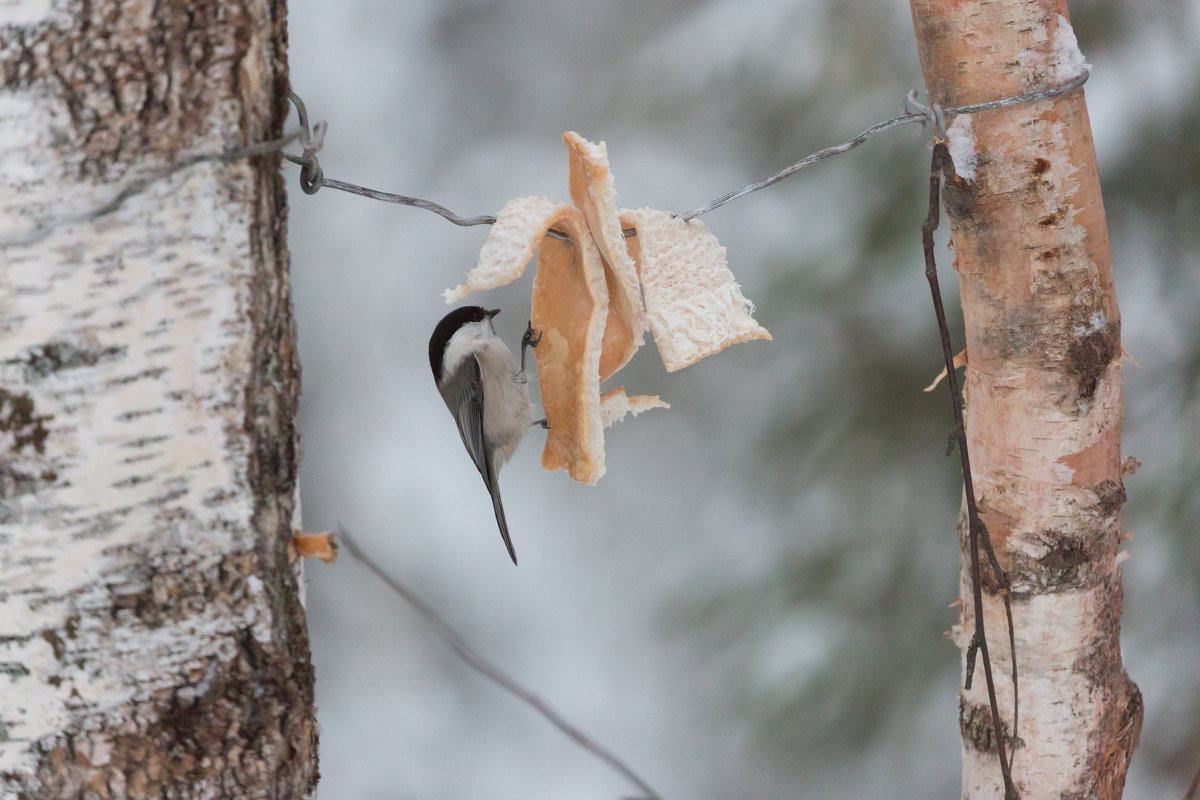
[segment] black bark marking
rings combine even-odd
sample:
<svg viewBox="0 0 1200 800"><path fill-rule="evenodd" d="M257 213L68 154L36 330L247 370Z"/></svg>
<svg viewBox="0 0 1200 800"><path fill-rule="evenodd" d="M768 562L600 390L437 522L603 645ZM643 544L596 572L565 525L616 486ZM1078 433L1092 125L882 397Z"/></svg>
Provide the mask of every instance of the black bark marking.
<svg viewBox="0 0 1200 800"><path fill-rule="evenodd" d="M1109 324L1100 329L1072 336L1067 348L1066 359L1066 367L1077 383L1079 402L1090 402L1094 396L1100 380L1110 364L1119 352L1119 332L1116 325Z"/></svg>
<svg viewBox="0 0 1200 800"><path fill-rule="evenodd" d="M1092 588L1100 579L1095 570L1097 560L1103 548L1102 538L1099 532L1082 536L1068 535L1059 530L1046 530L1027 537L1046 548L1043 554L1035 558L1022 553L1013 553L1010 573L1013 583L1013 599Z"/></svg>
<svg viewBox="0 0 1200 800"><path fill-rule="evenodd" d="M111 588L114 594L111 609L115 619L127 614L131 618L118 620L123 624L140 625L155 630L168 623L181 621L206 611L210 613L215 609L225 609L231 616L251 602L247 580L259 571L259 558L252 552L234 553L209 566L195 562L194 557L186 551L169 551L158 554L156 564L146 559L141 575Z"/></svg>
<svg viewBox="0 0 1200 800"><path fill-rule="evenodd" d="M52 419L52 415L35 414L35 404L29 393L16 393L0 388L0 433L9 434L10 439L5 449L13 453L19 454L27 447L32 447L37 454L44 454L45 442L49 435L44 423Z"/></svg>
<svg viewBox="0 0 1200 800"><path fill-rule="evenodd" d="M19 356L5 360L5 364L23 367L26 381L32 383L64 370L94 366L103 361L117 358L123 355L126 347L84 347L57 341L29 348Z"/></svg>
<svg viewBox="0 0 1200 800"><path fill-rule="evenodd" d="M1109 581L1111 560L1105 557L1107 551L1115 551L1116 514L1125 501L1125 490L1119 481L1107 480L1089 488L1096 498L1093 504L1081 498L1078 508L1079 518L1088 524L1076 526L1070 534L1058 529L1049 529L1028 535L1029 541L1042 545L1045 552L1036 558L1021 552L1010 553L1012 564L1010 571L1014 599L1020 599L1032 594L1044 594L1092 589Z"/></svg>
<svg viewBox="0 0 1200 800"><path fill-rule="evenodd" d="M1112 516L1123 506L1127 498L1125 489L1121 481L1106 480L1092 488L1097 496L1097 512L1104 517Z"/></svg>
<svg viewBox="0 0 1200 800"><path fill-rule="evenodd" d="M963 741L979 752L995 756L997 751L996 733L989 707L968 702L965 698L960 698L960 727ZM1002 723L1003 734L1006 745L1018 746L1020 741L1013 744L1010 729Z"/></svg>
<svg viewBox="0 0 1200 800"><path fill-rule="evenodd" d="M1036 223L1040 226L1047 227L1055 225L1065 217L1066 213L1066 209L1060 207L1051 213L1040 218Z"/></svg>
<svg viewBox="0 0 1200 800"><path fill-rule="evenodd" d="M1056 245L1039 252L1036 256L1037 259L1043 261L1049 261L1063 258L1070 254L1070 247L1066 245Z"/></svg>
<svg viewBox="0 0 1200 800"><path fill-rule="evenodd" d="M54 483L58 478L56 472L48 466L43 456L50 431L45 425L54 415L37 414L35 401L30 394L13 392L0 387L0 523L9 523L17 520L18 512L4 501L35 492L43 486Z"/></svg>

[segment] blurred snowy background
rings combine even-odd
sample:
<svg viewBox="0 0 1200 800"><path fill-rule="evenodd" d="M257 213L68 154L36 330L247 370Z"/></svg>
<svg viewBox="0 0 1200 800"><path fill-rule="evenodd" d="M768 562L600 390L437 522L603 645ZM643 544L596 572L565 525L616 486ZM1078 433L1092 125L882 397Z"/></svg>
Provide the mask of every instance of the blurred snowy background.
<svg viewBox="0 0 1200 800"><path fill-rule="evenodd" d="M288 168L294 284L304 376L302 494L307 529L346 525L381 564L435 606L482 651L625 760L667 798L949 798L959 796L958 652L941 634L954 622L958 557L953 531L960 498L958 464L943 455L951 418L945 394L920 392L941 366L917 230L926 206L928 153L922 134L908 126L705 217L775 342L743 344L679 373L665 375L652 344L619 376L630 391L661 394L674 408L650 412L608 432L608 475L590 489L539 468L541 433L534 431L501 478L520 568L508 562L482 485L433 386L426 358L427 336L446 309L439 296L471 267L488 229L455 227L429 213L326 190L307 198ZM293 86L330 128L321 161L328 176L434 200L462 214L494 213L514 195L567 196L564 130L607 142L620 204L684 211L896 114L906 90L922 85L907 3L661 0L608 2L292 0L289 37ZM1127 668L1146 696L1145 726L1126 797L1179 797L1200 760L1200 499L1200 402L1200 3L1072 3L1074 29L1094 72L1086 90L1101 167L1126 347L1141 367L1127 367L1125 451L1145 464L1129 481L1123 526L1131 531L1123 641ZM310 564L309 607L320 711L324 800L618 798L632 789L529 710L463 666L408 607L347 556L334 568ZM501 307L500 332L515 347L528 315L529 277L478 302ZM948 302L957 304L950 254L941 249Z"/></svg>

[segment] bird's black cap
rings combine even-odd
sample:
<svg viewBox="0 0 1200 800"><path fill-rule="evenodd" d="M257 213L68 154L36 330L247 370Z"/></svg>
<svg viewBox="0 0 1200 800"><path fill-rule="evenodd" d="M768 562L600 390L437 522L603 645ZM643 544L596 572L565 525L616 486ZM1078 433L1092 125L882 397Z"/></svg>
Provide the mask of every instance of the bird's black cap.
<svg viewBox="0 0 1200 800"><path fill-rule="evenodd" d="M494 317L499 313L500 309L486 310L478 306L464 306L453 310L443 317L434 329L429 342L429 359L435 381L440 378L446 345L457 330L465 324L482 321Z"/></svg>

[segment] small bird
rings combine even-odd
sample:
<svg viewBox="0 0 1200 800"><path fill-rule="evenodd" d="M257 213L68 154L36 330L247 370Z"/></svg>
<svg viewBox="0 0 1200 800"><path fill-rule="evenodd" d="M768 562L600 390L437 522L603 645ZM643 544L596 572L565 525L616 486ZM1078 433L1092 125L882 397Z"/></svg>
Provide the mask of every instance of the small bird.
<svg viewBox="0 0 1200 800"><path fill-rule="evenodd" d="M501 466L510 459L521 440L533 424L547 425L544 419L534 423L525 372L526 348L538 346L540 335L535 339L531 322L522 339L521 360L519 370L509 349L495 334L492 320L501 310L486 310L477 306L464 306L451 311L435 327L429 343L429 360L438 390L455 419L462 440L490 493L499 529L514 565L517 559L509 534L499 490L498 477Z"/></svg>

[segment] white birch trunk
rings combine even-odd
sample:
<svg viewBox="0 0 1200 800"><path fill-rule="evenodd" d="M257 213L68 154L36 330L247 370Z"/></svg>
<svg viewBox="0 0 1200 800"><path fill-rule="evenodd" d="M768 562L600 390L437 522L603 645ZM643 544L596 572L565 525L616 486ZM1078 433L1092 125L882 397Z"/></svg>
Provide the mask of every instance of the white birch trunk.
<svg viewBox="0 0 1200 800"><path fill-rule="evenodd" d="M295 501L298 450L294 421L299 390L285 235L286 206L276 157L200 165L158 182L97 221L59 226L38 243L0 247L0 767L0 797L300 798L313 796L317 771L313 684L301 594L286 555ZM222 150L278 136L286 110L285 8L282 0L147 2L12 0L0 6L0 238L26 233L47 217L80 212L103 204L138 175L189 154Z"/></svg>

